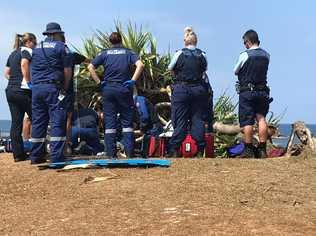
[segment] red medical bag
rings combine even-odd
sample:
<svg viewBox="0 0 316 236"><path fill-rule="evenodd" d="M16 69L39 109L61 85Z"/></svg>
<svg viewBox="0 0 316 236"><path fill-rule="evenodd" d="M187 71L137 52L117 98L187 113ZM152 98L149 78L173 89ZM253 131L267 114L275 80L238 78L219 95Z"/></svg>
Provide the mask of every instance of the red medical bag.
<svg viewBox="0 0 316 236"><path fill-rule="evenodd" d="M180 152L182 155L182 157L189 158L193 157L197 153L198 149L196 142L190 134L188 134L182 143L182 145L180 147Z"/></svg>
<svg viewBox="0 0 316 236"><path fill-rule="evenodd" d="M163 157L165 153L165 138L161 137L158 138L153 136L150 136L149 145L148 156L151 157Z"/></svg>
<svg viewBox="0 0 316 236"><path fill-rule="evenodd" d="M198 151L198 147L196 142L190 134L188 134L182 143L182 144L179 151L184 158L190 158L194 157L197 153ZM209 158L213 158L214 156L214 137L213 133L206 133L205 136L205 148L204 157Z"/></svg>
<svg viewBox="0 0 316 236"><path fill-rule="evenodd" d="M214 155L214 134L212 133L205 133L205 157L208 158L212 158L216 157Z"/></svg>

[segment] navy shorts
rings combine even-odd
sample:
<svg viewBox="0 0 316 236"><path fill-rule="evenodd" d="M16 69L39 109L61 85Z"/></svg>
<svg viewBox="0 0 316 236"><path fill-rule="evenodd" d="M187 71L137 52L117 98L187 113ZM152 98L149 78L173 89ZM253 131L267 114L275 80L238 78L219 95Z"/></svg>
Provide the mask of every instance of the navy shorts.
<svg viewBox="0 0 316 236"><path fill-rule="evenodd" d="M255 123L256 114L260 114L264 116L264 118L267 114L269 110L269 93L265 91L246 91L239 94L239 119L240 127L243 127L247 125L254 125Z"/></svg>

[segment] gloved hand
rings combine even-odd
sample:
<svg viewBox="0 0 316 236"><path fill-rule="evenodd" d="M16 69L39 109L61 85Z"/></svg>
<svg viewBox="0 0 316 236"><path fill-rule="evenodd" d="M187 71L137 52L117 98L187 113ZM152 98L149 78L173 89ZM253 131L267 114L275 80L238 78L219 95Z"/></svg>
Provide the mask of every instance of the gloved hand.
<svg viewBox="0 0 316 236"><path fill-rule="evenodd" d="M33 86L31 82L27 82L28 87L32 90L32 86Z"/></svg>
<svg viewBox="0 0 316 236"><path fill-rule="evenodd" d="M23 78L21 83L21 87L22 89L31 90L31 85L32 87L30 80L29 82L27 81Z"/></svg>
<svg viewBox="0 0 316 236"><path fill-rule="evenodd" d="M106 81L102 81L100 84L101 89L103 89L106 85Z"/></svg>
<svg viewBox="0 0 316 236"><path fill-rule="evenodd" d="M127 88L133 87L136 81L134 80L127 80L129 81L125 81L123 84L124 87L129 87Z"/></svg>

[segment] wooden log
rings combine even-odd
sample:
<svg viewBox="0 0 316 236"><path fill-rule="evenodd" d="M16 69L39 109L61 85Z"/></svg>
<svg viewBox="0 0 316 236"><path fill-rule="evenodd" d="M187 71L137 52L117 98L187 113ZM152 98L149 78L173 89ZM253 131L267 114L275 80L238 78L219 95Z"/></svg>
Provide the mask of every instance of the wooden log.
<svg viewBox="0 0 316 236"><path fill-rule="evenodd" d="M224 124L220 122L215 122L213 125L213 129L219 133L226 134L230 134L232 135L240 133L242 130L239 125L229 124Z"/></svg>
<svg viewBox="0 0 316 236"><path fill-rule="evenodd" d="M308 129L304 122L300 121L294 123L293 127L298 138L301 142L302 144L307 146L308 147L313 151L316 151L316 142L315 138L312 137L312 134L309 128Z"/></svg>
<svg viewBox="0 0 316 236"><path fill-rule="evenodd" d="M286 155L289 156L295 156L299 154L304 150L308 149L313 152L316 152L316 138L312 136L312 134L310 130L305 124L305 123L301 121L296 121L292 126L292 130L287 146L286 151ZM301 143L302 144L293 144L293 140L296 135Z"/></svg>

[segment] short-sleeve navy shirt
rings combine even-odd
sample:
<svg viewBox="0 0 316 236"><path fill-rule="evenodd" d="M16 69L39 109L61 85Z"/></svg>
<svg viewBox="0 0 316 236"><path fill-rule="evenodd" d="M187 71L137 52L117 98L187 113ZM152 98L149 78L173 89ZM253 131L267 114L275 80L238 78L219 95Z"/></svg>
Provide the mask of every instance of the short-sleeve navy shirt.
<svg viewBox="0 0 316 236"><path fill-rule="evenodd" d="M42 42L33 50L31 67L32 83L35 84L40 82L51 81L58 81L63 82L64 78L64 68L71 68L72 66L71 54L70 54L69 50L64 43L60 41L56 41L50 38L47 38Z"/></svg>
<svg viewBox="0 0 316 236"><path fill-rule="evenodd" d="M21 68L21 59L23 58L27 59L31 62L32 54L32 49L23 47L21 47L11 53L7 61L6 66L10 68L10 76L9 80L8 85L9 88L13 88L17 90L21 90L21 84L23 77L22 71Z"/></svg>
<svg viewBox="0 0 316 236"><path fill-rule="evenodd" d="M104 69L104 81L115 82L124 82L131 79L131 71L130 66L136 63L139 59L138 55L131 50L120 46L115 46L105 50L100 53L91 63L96 67L103 65Z"/></svg>

